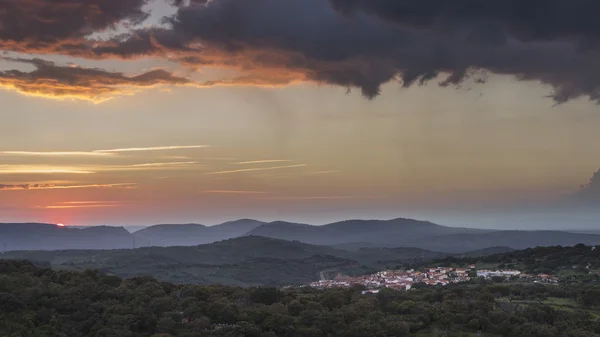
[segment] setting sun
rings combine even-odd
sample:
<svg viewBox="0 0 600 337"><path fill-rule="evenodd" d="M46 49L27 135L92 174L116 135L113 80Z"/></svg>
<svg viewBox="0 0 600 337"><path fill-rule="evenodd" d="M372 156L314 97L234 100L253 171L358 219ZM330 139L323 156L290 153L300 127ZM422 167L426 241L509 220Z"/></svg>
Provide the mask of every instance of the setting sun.
<svg viewBox="0 0 600 337"><path fill-rule="evenodd" d="M57 226L60 227L65 227L65 225L61 223L58 223Z"/></svg>

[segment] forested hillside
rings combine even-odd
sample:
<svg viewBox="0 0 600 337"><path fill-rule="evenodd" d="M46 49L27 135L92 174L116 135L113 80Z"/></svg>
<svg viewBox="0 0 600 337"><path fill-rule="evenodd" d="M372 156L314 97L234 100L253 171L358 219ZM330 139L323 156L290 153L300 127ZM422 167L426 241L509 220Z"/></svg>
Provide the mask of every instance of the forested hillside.
<svg viewBox="0 0 600 337"><path fill-rule="evenodd" d="M406 269L437 265L462 265L477 264L478 268L514 268L533 274L545 273L559 275L563 281L575 277L579 280L590 273L600 272L600 249L582 245L571 247L545 247L516 251L503 247L497 247L454 255L415 248L363 248L351 251L290 241L252 236L247 236L204 245L184 247L143 247L138 249L104 250L20 251L9 252L0 255L0 259L23 259L58 269L75 270L95 269L121 277L151 276L165 282L203 284L221 284L237 286L276 286L302 285L318 280L320 276L331 277L339 273L356 276L388 269Z"/></svg>
<svg viewBox="0 0 600 337"><path fill-rule="evenodd" d="M271 288L243 288L223 286L178 285L160 282L148 277L138 277L124 280L95 271L77 272L39 268L28 262L0 260L0 335L10 337L34 336L39 337L121 336L126 337L215 336L248 337L403 336L438 337L486 336L569 337L591 337L600 335L600 323L597 309L600 304L600 288L596 286L583 286L564 288L559 286L476 284L397 291L384 290L375 295L362 295L359 288L320 290L301 288L282 290Z"/></svg>
<svg viewBox="0 0 600 337"><path fill-rule="evenodd" d="M145 247L137 249L109 250L21 251L8 252L0 257L6 259L22 259L46 264L55 268L73 270L96 269L123 277L146 275L165 281L179 283L212 284L216 283L241 286L253 286L257 285L276 286L301 285L318 280L321 272L335 273L339 272L354 275L377 271L385 266L440 258L446 254L411 248L381 249L363 249L356 252L351 252L324 246L252 236L248 236L204 245L185 247Z"/></svg>
<svg viewBox="0 0 600 337"><path fill-rule="evenodd" d="M595 280L600 278L600 246L588 246L581 244L570 247L557 246L545 247L539 247L505 253L476 257L446 257L429 263L444 265L461 265L476 264L479 269L484 268L518 269L526 273L535 274L551 274L560 276L563 281L576 281Z"/></svg>

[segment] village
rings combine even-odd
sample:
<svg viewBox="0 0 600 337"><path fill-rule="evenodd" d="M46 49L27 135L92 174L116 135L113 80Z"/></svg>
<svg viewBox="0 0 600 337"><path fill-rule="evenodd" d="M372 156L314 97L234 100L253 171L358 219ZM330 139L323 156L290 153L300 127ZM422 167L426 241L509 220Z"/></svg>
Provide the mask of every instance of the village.
<svg viewBox="0 0 600 337"><path fill-rule="evenodd" d="M355 285L363 285L366 289L362 293L376 293L382 288L388 288L400 290L409 290L417 284L429 286L434 286L439 285L444 286L453 283L467 282L474 278L492 279L493 278L501 278L505 280L516 280L528 282L558 284L558 278L554 276L543 274L537 275L525 274L518 270L477 270L475 265L471 265L465 268L437 267L424 268L421 271L412 269L408 270L391 270L381 271L374 274L357 277L352 277L339 274L332 280L321 280L310 284L311 287L322 289L337 287L349 287Z"/></svg>

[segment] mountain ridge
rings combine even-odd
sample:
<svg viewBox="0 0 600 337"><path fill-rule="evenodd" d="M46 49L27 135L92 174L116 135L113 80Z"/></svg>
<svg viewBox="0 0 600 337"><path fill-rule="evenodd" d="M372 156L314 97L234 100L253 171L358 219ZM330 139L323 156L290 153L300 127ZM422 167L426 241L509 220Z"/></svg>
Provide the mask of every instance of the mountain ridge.
<svg viewBox="0 0 600 337"><path fill-rule="evenodd" d="M72 249L125 249L149 246L193 246L246 236L257 236L338 248L348 251L357 250L361 248L382 248L411 247L446 253L460 253L480 250L501 246L522 249L539 246L584 244L593 245L600 244L600 235L565 231L513 230L482 229L444 226L432 222L405 218L396 218L388 220L345 220L319 226L307 224L282 221L266 222L250 219L241 219L210 226L192 223L184 224L161 224L147 227L131 233L123 227L98 226L81 228L65 227L45 223L0 224L0 248L5 241L6 245L5 250L49 250Z"/></svg>

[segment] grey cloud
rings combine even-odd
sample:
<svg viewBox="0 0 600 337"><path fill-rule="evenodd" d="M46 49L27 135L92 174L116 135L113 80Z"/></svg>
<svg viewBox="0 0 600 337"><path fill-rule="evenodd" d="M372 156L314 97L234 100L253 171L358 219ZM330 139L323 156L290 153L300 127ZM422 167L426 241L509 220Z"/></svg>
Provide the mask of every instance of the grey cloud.
<svg viewBox="0 0 600 337"><path fill-rule="evenodd" d="M584 95L598 103L600 96L600 56L597 50L582 51L577 43L566 38L574 35L593 39L597 33L595 20L587 24L563 23L547 29L544 19L551 20L557 13L559 5L552 5L554 11L527 26L527 17L535 15L527 5L521 5L511 12L505 5L468 7L473 2L464 0L456 6L445 4L435 8L434 1L427 1L428 5L420 5L415 1L336 1L332 3L322 0L217 0L204 5L194 4L180 7L176 15L166 20L172 28L138 31L110 46L102 46L93 50L96 55L116 55L122 57L134 57L145 54L163 55L188 65L197 66L217 65L241 69L245 75L227 82L214 82L209 85L265 83L265 74L274 78L274 85L306 80L361 89L365 96L371 98L379 95L381 84L398 79L405 87L430 81L442 73L450 75L439 83L444 86L457 85L480 71L514 76L520 80L537 81L551 86L555 92L549 94L558 104ZM434 22L438 19L452 23L451 29L440 30ZM567 15L573 16L577 7L568 7ZM340 15L340 7L354 15ZM398 22L407 24L391 24L380 17ZM475 77L476 81L483 82L486 77ZM384 4L392 8L386 13ZM528 32L519 35L512 31ZM586 12L583 22L589 18ZM285 77L274 75L286 73Z"/></svg>
<svg viewBox="0 0 600 337"><path fill-rule="evenodd" d="M591 176L589 180L586 184L581 186L580 190L575 194L574 199L575 201L584 202L588 202L596 204L600 201L600 169Z"/></svg>
<svg viewBox="0 0 600 337"><path fill-rule="evenodd" d="M83 53L85 49L93 45L84 39L87 35L109 28L122 21L127 21L133 24L141 23L149 15L141 9L149 0L6 0L0 0L0 49L13 51L37 53L55 53L78 54Z"/></svg>
<svg viewBox="0 0 600 337"><path fill-rule="evenodd" d="M591 42L600 38L600 22L597 18L597 14L600 10L600 2L591 0L491 0L487 1L469 0L456 0L452 1L438 0L402 0L398 1L382 0L330 0L336 9L345 14L368 13L399 24L421 28L428 28L436 26L443 29L455 29L459 27L468 25L481 27L498 32L502 32L518 38L524 41L566 39L578 38L582 42L586 41Z"/></svg>
<svg viewBox="0 0 600 337"><path fill-rule="evenodd" d="M148 28L140 29L101 43L82 39L91 31L98 31L122 20L141 21L146 15L141 8L145 0L105 1L98 5L101 14L89 13L88 19L83 19L90 7L74 4L75 0L56 1L56 14L49 3L42 0L0 0L9 5L0 14L0 19L10 14L20 18L25 13L39 13L44 20L32 19L31 27L16 35L17 23L12 21L0 28L0 41L8 51L60 44L53 52L96 58L137 58L147 56L164 57L191 67L215 66L232 68L242 71L238 78L206 82L203 86L226 85L279 85L308 81L360 89L365 97L372 98L378 95L382 84L397 80L405 87L427 83L443 74L447 76L439 81L442 86L459 85L469 78L484 83L486 73L510 75L520 80L540 82L553 88L549 95L557 103L584 96L596 102L600 101L600 48L596 48L600 27L600 21L595 18L600 3L588 0L494 0L490 1L460 0L454 1L432 0L413 1L363 0L164 0L179 7L175 16L164 19L169 28ZM154 73L151 77L157 76L170 83L167 73ZM110 88L102 87L95 90L111 92ZM19 77L33 76L20 73L13 73ZM66 17L66 12L78 16L73 18ZM135 80L127 77L124 82Z"/></svg>

